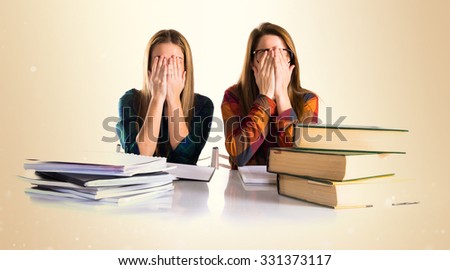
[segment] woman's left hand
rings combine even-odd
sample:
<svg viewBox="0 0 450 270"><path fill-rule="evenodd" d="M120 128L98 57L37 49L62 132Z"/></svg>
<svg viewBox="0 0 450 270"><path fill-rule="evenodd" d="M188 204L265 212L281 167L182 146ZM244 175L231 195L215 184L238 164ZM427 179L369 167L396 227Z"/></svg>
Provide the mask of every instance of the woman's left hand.
<svg viewBox="0 0 450 270"><path fill-rule="evenodd" d="M184 66L183 59L175 56L171 56L173 57L169 58L167 69L167 92L166 101L171 102L177 99L179 100L185 85L186 73Z"/></svg>

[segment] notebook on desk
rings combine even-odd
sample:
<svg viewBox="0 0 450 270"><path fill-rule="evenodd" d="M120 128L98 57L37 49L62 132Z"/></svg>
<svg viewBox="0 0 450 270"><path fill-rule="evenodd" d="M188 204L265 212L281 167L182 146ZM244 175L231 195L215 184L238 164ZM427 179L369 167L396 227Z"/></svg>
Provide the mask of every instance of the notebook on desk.
<svg viewBox="0 0 450 270"><path fill-rule="evenodd" d="M123 204L135 203L144 200L148 200L152 198L156 198L165 195L169 191L173 190L173 184L168 184L160 187L154 188L150 190L143 190L140 192L128 193L124 195L116 196L97 197L94 195L88 196L88 194L74 190L68 189L64 189L41 187L34 187L28 188L24 191L32 196L60 198L65 198L81 200L88 201L86 200L93 201L103 203L111 203L120 205Z"/></svg>
<svg viewBox="0 0 450 270"><path fill-rule="evenodd" d="M106 176L102 175L76 174L69 173L47 172L35 172L36 175L42 177L40 178L47 182L60 183L60 182L67 183L71 183L79 186L80 187L108 187L115 186L132 185L147 184L161 181L165 181L170 182L174 180L174 176L166 172L160 171L162 172L158 172L146 174L141 174L129 177ZM29 178L28 181L34 184L39 184L39 180L34 180L33 183Z"/></svg>
<svg viewBox="0 0 450 270"><path fill-rule="evenodd" d="M167 170L166 158L160 157L152 157L121 153L97 152L75 152L70 154L70 158L64 157L57 157L29 158L24 164L24 168L38 171L67 173L86 174L99 175L122 176L132 176L138 174L149 173Z"/></svg>
<svg viewBox="0 0 450 270"><path fill-rule="evenodd" d="M214 167L201 166L185 164L171 163L167 163L167 166L172 167L168 172L172 175L176 177L177 181L178 180L201 181L206 182L210 181L215 171Z"/></svg>
<svg viewBox="0 0 450 270"><path fill-rule="evenodd" d="M238 167L239 174L242 181L246 184L255 185L272 184L276 184L276 174L267 172L267 166L265 165L247 165L249 166L244 166Z"/></svg>

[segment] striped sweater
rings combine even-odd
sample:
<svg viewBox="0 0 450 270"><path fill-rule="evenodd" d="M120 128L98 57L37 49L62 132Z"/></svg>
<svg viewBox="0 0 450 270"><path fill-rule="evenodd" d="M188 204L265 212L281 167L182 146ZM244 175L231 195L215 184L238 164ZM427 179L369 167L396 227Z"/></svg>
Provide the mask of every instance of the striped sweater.
<svg viewBox="0 0 450 270"><path fill-rule="evenodd" d="M267 155L271 147L292 147L293 143L293 124L300 122L292 108L291 108L278 115L275 101L264 95L258 95L254 101L248 114L244 116L236 84L225 91L221 107L225 130L225 140L226 148L230 158L230 164L234 170L237 166L252 165L263 165L267 164ZM304 108L301 123L317 123L318 118L318 99L316 95L312 93L308 93L304 95Z"/></svg>

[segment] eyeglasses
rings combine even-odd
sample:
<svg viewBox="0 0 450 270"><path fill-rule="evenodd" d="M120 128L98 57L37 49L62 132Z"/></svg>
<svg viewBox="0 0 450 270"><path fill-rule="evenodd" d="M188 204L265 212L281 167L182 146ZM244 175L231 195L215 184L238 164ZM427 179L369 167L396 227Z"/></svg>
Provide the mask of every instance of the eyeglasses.
<svg viewBox="0 0 450 270"><path fill-rule="evenodd" d="M252 55L254 56L258 63L262 60L263 57L265 52L268 52L272 49L265 48L267 49L261 49L253 51ZM286 59L289 59L288 63L293 63L294 61L294 54L290 49L284 48L285 49L281 49L282 56Z"/></svg>

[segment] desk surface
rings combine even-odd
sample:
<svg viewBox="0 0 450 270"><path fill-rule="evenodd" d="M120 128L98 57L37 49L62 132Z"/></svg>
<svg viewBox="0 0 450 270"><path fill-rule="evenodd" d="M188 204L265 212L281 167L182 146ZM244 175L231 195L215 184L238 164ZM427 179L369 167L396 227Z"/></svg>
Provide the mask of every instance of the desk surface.
<svg viewBox="0 0 450 270"><path fill-rule="evenodd" d="M176 182L174 192L169 206L159 208L146 205L135 207L98 208L88 205L58 203L32 200L23 190L29 185L11 174L2 177L2 193L0 203L0 249L6 249L270 249L450 249L450 223L446 209L447 195L446 201L438 200L434 201L425 199L419 205L345 210L336 210L277 195L275 185L264 189L244 187L236 171L219 168L209 183L193 182Z"/></svg>

